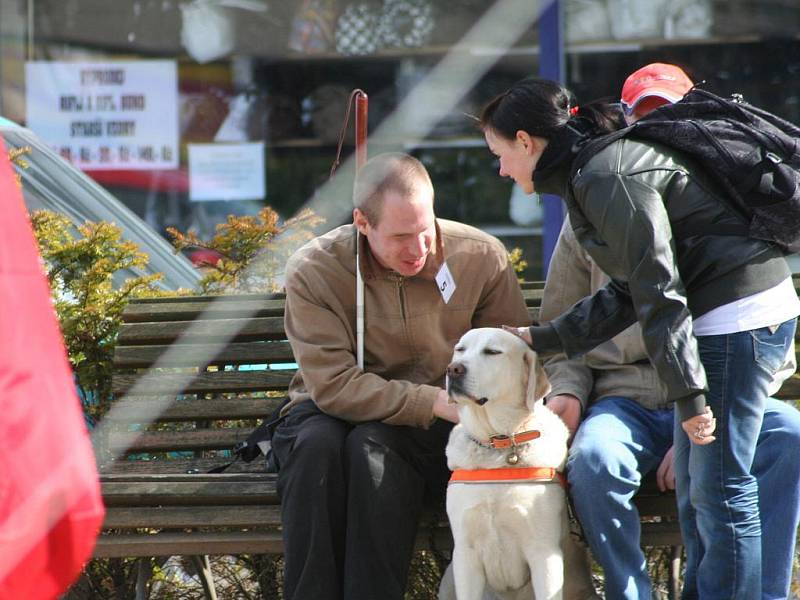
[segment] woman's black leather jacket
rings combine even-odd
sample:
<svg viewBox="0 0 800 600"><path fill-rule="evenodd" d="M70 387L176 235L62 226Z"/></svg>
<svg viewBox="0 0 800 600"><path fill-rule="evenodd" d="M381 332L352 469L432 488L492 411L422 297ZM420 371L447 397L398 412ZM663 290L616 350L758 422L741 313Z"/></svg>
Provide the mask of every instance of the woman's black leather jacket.
<svg viewBox="0 0 800 600"><path fill-rule="evenodd" d="M680 419L685 420L704 411L706 380L692 328L692 320L714 308L770 288L791 275L782 252L769 243L744 236L714 234L715 229L742 224L742 218L723 199L717 186L698 166L669 148L653 143L624 138L604 148L573 174L571 167L574 155L534 175L535 191L560 195L565 200L576 237L602 270L612 278L609 285L548 324L532 327L533 347L539 352L563 351L569 356L578 356L616 335L637 320L641 325L648 354L667 390L669 399L677 402Z"/></svg>

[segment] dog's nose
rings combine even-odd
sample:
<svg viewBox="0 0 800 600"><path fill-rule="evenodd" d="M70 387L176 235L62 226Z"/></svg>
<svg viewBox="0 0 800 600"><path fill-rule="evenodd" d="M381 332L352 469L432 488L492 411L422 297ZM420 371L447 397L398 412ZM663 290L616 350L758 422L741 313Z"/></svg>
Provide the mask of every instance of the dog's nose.
<svg viewBox="0 0 800 600"><path fill-rule="evenodd" d="M446 370L447 376L451 379L457 379L463 377L466 371L466 368L463 363L455 361L448 365Z"/></svg>

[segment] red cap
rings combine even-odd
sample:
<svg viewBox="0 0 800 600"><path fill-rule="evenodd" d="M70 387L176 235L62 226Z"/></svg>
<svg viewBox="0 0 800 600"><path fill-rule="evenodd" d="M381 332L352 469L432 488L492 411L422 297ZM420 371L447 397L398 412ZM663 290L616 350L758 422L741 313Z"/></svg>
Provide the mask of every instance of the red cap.
<svg viewBox="0 0 800 600"><path fill-rule="evenodd" d="M655 96L670 102L678 102L695 85L682 69L674 65L662 63L652 63L641 68L628 76L623 86L621 94L621 101L623 108L627 114L632 114L636 106L642 99Z"/></svg>

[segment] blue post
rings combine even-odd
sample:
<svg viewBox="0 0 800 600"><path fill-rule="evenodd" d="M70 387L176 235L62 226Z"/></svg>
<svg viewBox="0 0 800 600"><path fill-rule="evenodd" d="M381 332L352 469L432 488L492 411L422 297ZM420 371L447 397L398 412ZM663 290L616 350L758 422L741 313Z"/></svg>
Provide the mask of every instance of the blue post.
<svg viewBox="0 0 800 600"><path fill-rule="evenodd" d="M539 21L540 54L539 67L539 73L541 77L564 83L565 79L563 31L564 33L562 0L543 0L544 5L542 9ZM542 195L543 207L543 277L546 276L552 254L563 220L564 210L561 198L553 195Z"/></svg>

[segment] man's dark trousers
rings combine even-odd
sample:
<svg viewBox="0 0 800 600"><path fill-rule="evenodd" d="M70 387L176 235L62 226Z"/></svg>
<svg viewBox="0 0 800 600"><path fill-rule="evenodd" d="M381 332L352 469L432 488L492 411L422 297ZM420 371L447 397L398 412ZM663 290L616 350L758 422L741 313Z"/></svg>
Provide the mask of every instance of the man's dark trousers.
<svg viewBox="0 0 800 600"><path fill-rule="evenodd" d="M443 501L448 475L444 450L452 424L438 419L429 429L389 425L379 422L353 424L322 413L310 399L294 407L278 426L272 438L272 445L279 465L278 490L281 500L285 566L284 577L285 600L403 600L419 517L424 504Z"/></svg>

